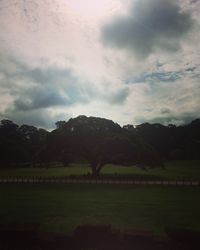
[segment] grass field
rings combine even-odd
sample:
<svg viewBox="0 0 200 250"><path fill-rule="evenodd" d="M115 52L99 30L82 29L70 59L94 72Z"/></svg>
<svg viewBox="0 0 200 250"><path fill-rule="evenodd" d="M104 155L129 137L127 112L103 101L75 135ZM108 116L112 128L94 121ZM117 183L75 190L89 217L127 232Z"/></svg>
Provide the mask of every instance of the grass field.
<svg viewBox="0 0 200 250"><path fill-rule="evenodd" d="M165 163L166 168L165 170L157 168L153 169L147 170L146 171L134 166L130 167L118 166L108 165L104 166L101 173L104 174L115 174L126 175L147 176L158 177L162 178L175 179L200 179L200 161L173 161ZM39 176L43 177L56 176L60 176L60 177L72 175L79 175L86 174L90 172L90 168L86 164L82 165L75 164L68 167L48 168L17 168L13 169L5 168L0 168L0 177L13 176Z"/></svg>
<svg viewBox="0 0 200 250"><path fill-rule="evenodd" d="M200 204L200 188L196 187L163 187L139 187L127 186L93 185L82 184L76 185L8 185L2 184L0 187L1 204L0 209L0 217L1 223L6 224L10 222L20 223L25 222L41 222L41 231L45 230L70 233L77 225L84 224L111 224L113 228L124 229L144 229L151 230L156 233L164 233L164 226L170 226L196 229L200 230L200 222L199 218Z"/></svg>

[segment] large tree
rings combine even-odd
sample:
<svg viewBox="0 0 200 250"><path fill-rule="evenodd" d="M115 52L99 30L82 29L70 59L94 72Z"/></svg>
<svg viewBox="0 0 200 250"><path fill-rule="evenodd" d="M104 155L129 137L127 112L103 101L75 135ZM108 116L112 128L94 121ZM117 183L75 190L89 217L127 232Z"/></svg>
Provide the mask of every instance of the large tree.
<svg viewBox="0 0 200 250"><path fill-rule="evenodd" d="M36 163L46 166L53 161L62 162L66 165L71 161L84 160L90 164L93 175L98 175L101 169L106 163L121 164L137 164L152 166L162 165L160 158L165 159L200 159L200 119L197 119L187 125L178 126L172 125L165 126L160 124L151 124L147 123L139 125L135 128L131 125L127 125L122 128L117 124L110 120L93 117L80 116L67 122L61 121L56 123L57 128L49 133L43 129L39 129L29 125L22 125L21 127L9 120L2 120L0 123L0 150L1 154L0 161L0 166L18 166Z"/></svg>
<svg viewBox="0 0 200 250"><path fill-rule="evenodd" d="M55 160L64 159L70 161L74 157L84 159L89 163L93 174L95 176L99 175L100 171L104 165L108 163L117 164L134 164L139 163L153 166L161 164L161 162L157 156L155 150L138 138L135 133L126 128L122 128L111 120L93 117L80 116L76 118L71 119L67 122L61 122L57 123L57 129L55 130L49 135L48 144L44 154L47 160L52 161L52 156Z"/></svg>
<svg viewBox="0 0 200 250"><path fill-rule="evenodd" d="M151 124L147 123L139 125L136 128L137 133L141 138L154 147L162 158L167 160L171 159L180 160L195 160L200 159L200 119L196 119L189 124L185 124L180 126L177 126L170 124L166 126L159 124Z"/></svg>
<svg viewBox="0 0 200 250"><path fill-rule="evenodd" d="M43 129L39 129L33 126L25 125L19 126L13 122L5 119L0 122L0 153L1 151L0 165L4 167L9 166L18 166L27 165L27 164L31 165L34 160L35 155L37 155L42 149L46 143L46 139L48 132Z"/></svg>

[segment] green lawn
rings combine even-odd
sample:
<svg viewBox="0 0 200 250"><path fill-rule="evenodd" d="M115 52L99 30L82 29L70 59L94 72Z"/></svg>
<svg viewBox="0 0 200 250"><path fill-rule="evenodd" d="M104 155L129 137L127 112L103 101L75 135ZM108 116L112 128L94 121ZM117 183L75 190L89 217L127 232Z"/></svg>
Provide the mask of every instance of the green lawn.
<svg viewBox="0 0 200 250"><path fill-rule="evenodd" d="M139 169L138 167L132 166L134 167L113 166L108 165L104 168L102 169L102 173L109 174L115 173L120 174L129 174L143 176L141 175L146 175L154 177L154 176L163 178L174 179L200 179L200 161L171 161L169 162L165 162L165 169L157 168L146 170Z"/></svg>
<svg viewBox="0 0 200 250"><path fill-rule="evenodd" d="M55 176L60 177L72 175L78 175L87 174L90 170L90 168L85 164L73 164L68 167L61 167L41 168L35 168L31 167L23 168L0 168L0 177L10 176L33 176L48 177Z"/></svg>
<svg viewBox="0 0 200 250"><path fill-rule="evenodd" d="M111 224L113 228L126 229L146 229L151 230L157 233L163 233L166 226L182 227L196 229L200 230L200 222L199 218L200 204L200 188L196 187L143 187L100 185L89 185L85 184L73 185L10 185L0 184L0 195L1 199L0 214L1 223L6 224L10 222L41 222L41 230L46 230L71 233L77 225L88 223L93 224Z"/></svg>
<svg viewBox="0 0 200 250"><path fill-rule="evenodd" d="M130 167L118 166L108 165L104 166L101 173L106 174L110 174L133 175L142 176L146 175L154 177L166 178L171 179L200 179L200 161L173 161L165 163L166 168L165 170L157 168L149 170L142 170L134 166ZM50 176L60 176L79 175L86 174L90 172L90 168L85 164L80 165L74 164L69 167L47 168L18 168L14 169L4 168L0 168L0 177L11 176L43 176L41 177Z"/></svg>

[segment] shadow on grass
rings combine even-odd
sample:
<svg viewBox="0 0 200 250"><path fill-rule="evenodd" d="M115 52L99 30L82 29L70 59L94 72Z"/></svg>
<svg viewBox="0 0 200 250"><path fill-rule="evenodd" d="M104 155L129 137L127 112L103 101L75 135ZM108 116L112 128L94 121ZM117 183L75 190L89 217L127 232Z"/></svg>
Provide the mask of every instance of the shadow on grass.
<svg viewBox="0 0 200 250"><path fill-rule="evenodd" d="M64 234L39 232L38 229L40 224L10 224L6 226L0 226L0 249L12 250L16 249L25 250L49 250L47 249L54 250L85 250L89 249L98 250L132 250L130 249L139 250L193 250L200 249L200 231L194 231L185 229L171 228L166 228L166 236L158 236L149 231L139 230L132 230L126 231L114 230L108 225L82 225L77 227L74 231L73 235L69 236Z"/></svg>

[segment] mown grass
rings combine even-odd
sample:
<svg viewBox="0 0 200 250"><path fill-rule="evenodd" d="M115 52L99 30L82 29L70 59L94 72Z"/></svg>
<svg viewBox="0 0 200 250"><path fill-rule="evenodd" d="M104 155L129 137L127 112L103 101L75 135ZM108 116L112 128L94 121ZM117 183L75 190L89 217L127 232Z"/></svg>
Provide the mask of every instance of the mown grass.
<svg viewBox="0 0 200 250"><path fill-rule="evenodd" d="M143 170L135 166L129 166L131 167L108 165L104 166L101 172L103 174L136 175L134 176L148 176L164 178L171 179L200 179L200 161L173 161L165 163L165 170L158 168L151 169L147 170ZM87 164L73 164L68 167L40 168L17 168L13 169L7 168L0 168L0 177L13 176L35 176L48 177L53 176L62 177L72 175L79 175L86 174L91 171Z"/></svg>
<svg viewBox="0 0 200 250"><path fill-rule="evenodd" d="M62 177L72 175L81 175L86 174L91 171L87 164L72 164L68 167L63 167L37 168L33 167L19 168L0 168L0 177L4 177L11 176L9 177L23 176L21 177L25 176L32 177L32 176L49 177L53 176Z"/></svg>
<svg viewBox="0 0 200 250"><path fill-rule="evenodd" d="M200 230L200 222L199 218L200 204L200 188L196 187L137 187L131 186L75 184L65 185L10 185L0 184L0 195L1 199L0 214L1 224L29 222L37 222L41 223L40 230L44 230L71 233L77 225L84 224L109 224L114 228L123 229L144 229L151 230L156 233L164 233L164 226L181 227Z"/></svg>

